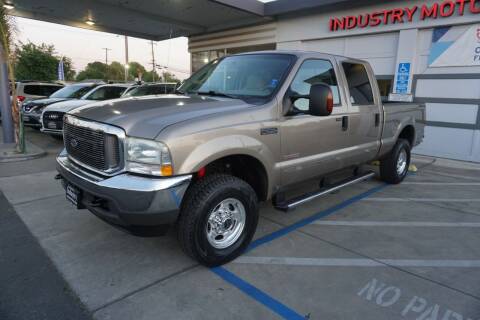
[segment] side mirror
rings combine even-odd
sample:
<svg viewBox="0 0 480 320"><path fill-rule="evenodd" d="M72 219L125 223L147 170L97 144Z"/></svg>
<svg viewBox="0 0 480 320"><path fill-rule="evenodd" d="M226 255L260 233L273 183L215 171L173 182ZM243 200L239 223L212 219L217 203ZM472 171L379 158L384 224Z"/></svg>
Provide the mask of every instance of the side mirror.
<svg viewBox="0 0 480 320"><path fill-rule="evenodd" d="M309 98L310 99L309 106L309 110L311 115L316 116L328 116L332 113L333 109L333 94L331 89L329 85L323 84L313 84L310 89L310 93Z"/></svg>

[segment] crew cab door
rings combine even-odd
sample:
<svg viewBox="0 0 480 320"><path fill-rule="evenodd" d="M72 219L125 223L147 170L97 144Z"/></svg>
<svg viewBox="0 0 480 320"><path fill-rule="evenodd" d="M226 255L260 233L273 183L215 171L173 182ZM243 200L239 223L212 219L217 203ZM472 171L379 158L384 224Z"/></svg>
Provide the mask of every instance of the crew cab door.
<svg viewBox="0 0 480 320"><path fill-rule="evenodd" d="M279 164L282 177L282 185L284 186L319 176L339 169L349 165L348 156L351 146L348 129L348 106L345 102L345 96L338 82L336 62L325 56L325 58L308 58L303 61L297 71L284 98L284 114L280 126L282 160ZM302 95L309 96L310 88L314 83L323 83L329 85L332 91L334 99L334 107L331 116L314 116L309 113L309 99L305 98L294 100L290 97Z"/></svg>
<svg viewBox="0 0 480 320"><path fill-rule="evenodd" d="M339 64L346 87L346 91L349 107L349 140L357 147L351 150L349 162L353 164L361 164L374 159L378 152L380 147L381 132L383 125L383 106L378 92L378 86L370 66L362 62L346 59L339 61Z"/></svg>

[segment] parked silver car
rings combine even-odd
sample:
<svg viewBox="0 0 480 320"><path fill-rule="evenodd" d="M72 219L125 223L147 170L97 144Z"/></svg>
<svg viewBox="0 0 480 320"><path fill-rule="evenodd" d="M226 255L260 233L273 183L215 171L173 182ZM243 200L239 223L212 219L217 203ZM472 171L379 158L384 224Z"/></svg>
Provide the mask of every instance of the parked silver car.
<svg viewBox="0 0 480 320"><path fill-rule="evenodd" d="M44 109L41 116L41 124L42 126L41 131L47 133L55 135L63 135L63 117L65 113L77 108L94 102L115 99L121 97L124 92L131 86L127 84L108 84L96 87L77 100L64 101L52 104Z"/></svg>

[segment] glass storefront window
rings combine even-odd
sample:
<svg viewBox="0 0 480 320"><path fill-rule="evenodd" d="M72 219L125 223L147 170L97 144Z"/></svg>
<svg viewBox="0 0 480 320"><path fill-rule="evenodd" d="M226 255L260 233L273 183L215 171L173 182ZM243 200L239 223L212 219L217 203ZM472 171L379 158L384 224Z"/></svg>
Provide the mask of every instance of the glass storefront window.
<svg viewBox="0 0 480 320"><path fill-rule="evenodd" d="M228 54L228 55L248 52L259 51L271 50L275 50L276 46L275 44L265 44L261 45L242 47L223 49L219 49L207 51L197 52L191 54L192 71L193 73L197 71L202 67L208 63L214 60L222 57Z"/></svg>
<svg viewBox="0 0 480 320"><path fill-rule="evenodd" d="M193 53L191 54L192 64L192 71L195 72L205 65L214 60L222 57L225 56L225 50L221 49L222 50L216 50L199 52Z"/></svg>

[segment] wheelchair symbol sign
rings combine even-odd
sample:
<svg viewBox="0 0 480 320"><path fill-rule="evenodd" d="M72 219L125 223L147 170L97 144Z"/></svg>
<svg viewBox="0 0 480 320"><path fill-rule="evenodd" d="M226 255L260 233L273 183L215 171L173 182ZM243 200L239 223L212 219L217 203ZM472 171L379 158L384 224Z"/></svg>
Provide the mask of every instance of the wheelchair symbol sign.
<svg viewBox="0 0 480 320"><path fill-rule="evenodd" d="M410 79L411 64L409 63L399 63L398 68L396 86L396 93L407 93L408 91L408 86Z"/></svg>

